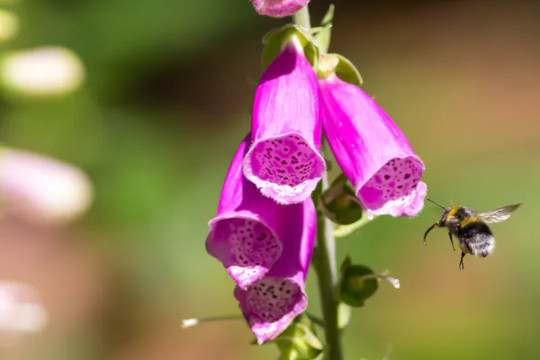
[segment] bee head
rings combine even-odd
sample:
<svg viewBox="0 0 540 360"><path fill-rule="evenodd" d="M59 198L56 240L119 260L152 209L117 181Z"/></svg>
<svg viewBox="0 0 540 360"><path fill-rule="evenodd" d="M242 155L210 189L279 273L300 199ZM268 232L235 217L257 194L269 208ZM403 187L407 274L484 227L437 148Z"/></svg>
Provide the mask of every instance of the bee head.
<svg viewBox="0 0 540 360"><path fill-rule="evenodd" d="M429 228L427 230L424 235L424 244L426 244L426 238L429 232L433 229L437 227L440 227L445 226L446 222L446 218L447 219L449 214L452 209L451 207L444 207L439 204L428 198L426 198L426 199L442 209L443 209L443 213L440 220L434 224Z"/></svg>

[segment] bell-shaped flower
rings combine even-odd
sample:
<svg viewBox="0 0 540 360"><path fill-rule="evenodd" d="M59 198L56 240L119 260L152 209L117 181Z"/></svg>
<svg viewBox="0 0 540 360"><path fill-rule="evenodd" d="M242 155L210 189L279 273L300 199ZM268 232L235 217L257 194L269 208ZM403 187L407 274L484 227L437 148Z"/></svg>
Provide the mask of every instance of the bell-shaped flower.
<svg viewBox="0 0 540 360"><path fill-rule="evenodd" d="M287 241L283 242L282 255L272 267L265 277L260 278L245 289L235 288L235 295L246 319L259 344L276 337L285 330L292 320L306 309L307 303L307 297L304 291L306 275L311 259L316 232L316 212L312 201L309 197L301 206L304 211L300 214L294 214L295 218L289 221L294 221L295 225L290 227Z"/></svg>
<svg viewBox="0 0 540 360"><path fill-rule="evenodd" d="M271 199L263 196L255 186L242 175L242 162L250 144L250 134L240 145L234 157L224 183L216 217L209 222L210 230L206 240L206 247L208 252L223 263L228 272L240 288L245 288L265 275L282 253L283 244L293 241L297 233L293 230L302 226L302 219L303 209L301 204L286 206L279 205Z"/></svg>
<svg viewBox="0 0 540 360"><path fill-rule="evenodd" d="M287 16L292 15L299 10L309 2L309 0L252 0L252 3L256 10L260 14L278 18Z"/></svg>
<svg viewBox="0 0 540 360"><path fill-rule="evenodd" d="M47 313L41 302L39 295L34 287L28 284L4 280L0 278L0 345L8 345L14 343L23 335L37 332L41 330L45 327L47 320Z"/></svg>
<svg viewBox="0 0 540 360"><path fill-rule="evenodd" d="M341 80L333 74L320 80L324 108L323 125L328 142L336 159L344 173L351 182L363 206L369 214L378 215L388 214L394 216L414 216L422 209L428 186L420 180L424 169L423 161L415 154L404 134L378 104L359 87Z"/></svg>
<svg viewBox="0 0 540 360"><path fill-rule="evenodd" d="M322 123L320 115L320 93L316 75L303 53L301 46L295 37L284 45L281 52L266 69L256 91L252 115L252 146L244 160L244 174L250 180L267 196L282 204L300 203L308 198L325 171L325 163L320 153Z"/></svg>
<svg viewBox="0 0 540 360"><path fill-rule="evenodd" d="M48 224L64 223L74 219L84 213L89 207L92 201L92 186L86 175L79 169L74 166L48 157L33 153L0 147L0 206L9 213L29 221Z"/></svg>

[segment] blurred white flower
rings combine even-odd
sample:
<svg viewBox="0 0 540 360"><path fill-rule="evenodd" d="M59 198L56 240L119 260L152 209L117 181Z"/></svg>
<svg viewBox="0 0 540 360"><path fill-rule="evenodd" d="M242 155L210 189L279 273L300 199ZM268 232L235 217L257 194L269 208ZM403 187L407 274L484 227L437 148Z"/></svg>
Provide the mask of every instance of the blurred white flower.
<svg viewBox="0 0 540 360"><path fill-rule="evenodd" d="M37 154L10 149L2 149L0 153L0 206L6 211L29 221L44 223L62 223L72 220L87 210L92 200L92 188L89 180L83 172L74 166Z"/></svg>
<svg viewBox="0 0 540 360"><path fill-rule="evenodd" d="M17 16L13 13L4 9L0 9L0 42L6 41L11 39L17 34L19 27L19 22Z"/></svg>
<svg viewBox="0 0 540 360"><path fill-rule="evenodd" d="M69 93L75 90L80 86L84 79L85 72L83 63L75 53L68 49L61 47L49 46L10 53L3 58L0 64L0 77L4 87L17 93L36 96L57 95Z"/></svg>
<svg viewBox="0 0 540 360"><path fill-rule="evenodd" d="M43 329L47 321L47 315L46 311L42 305L37 291L29 285L22 283L0 280L0 342L3 344L9 344L23 335L37 332Z"/></svg>

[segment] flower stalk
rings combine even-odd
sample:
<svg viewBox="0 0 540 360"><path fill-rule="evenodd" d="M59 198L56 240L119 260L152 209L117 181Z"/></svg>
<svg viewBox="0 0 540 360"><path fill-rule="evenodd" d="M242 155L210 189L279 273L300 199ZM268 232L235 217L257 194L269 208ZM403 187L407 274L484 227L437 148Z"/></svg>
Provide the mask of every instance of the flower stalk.
<svg viewBox="0 0 540 360"><path fill-rule="evenodd" d="M333 224L319 209L317 204L317 224L316 247L313 254L313 258L312 262L316 270L321 303L326 342L325 347L325 360L342 360L343 356L341 340L341 334L338 324L338 309L339 301L337 289L338 281L336 261L335 240L333 236ZM311 26L308 5L307 5L293 15L293 23L301 26L309 30ZM329 187L328 175L325 171L319 187L320 191L315 192L315 197L319 196L325 192ZM316 205L319 201L316 198Z"/></svg>
<svg viewBox="0 0 540 360"><path fill-rule="evenodd" d="M294 14L292 16L293 19L293 23L301 26L305 28L305 29L309 29L311 28L310 17L309 13L308 4L306 4L306 5Z"/></svg>
<svg viewBox="0 0 540 360"><path fill-rule="evenodd" d="M335 249L335 240L333 236L333 224L321 211L317 211L317 228L316 247L313 257L313 263L316 270L322 309L323 319L325 326L325 338L326 342L325 351L325 359L330 360L343 360L341 340L341 333L338 324L338 310L339 300L337 290L338 280L337 273ZM321 194L328 188L328 179L325 173L321 182Z"/></svg>

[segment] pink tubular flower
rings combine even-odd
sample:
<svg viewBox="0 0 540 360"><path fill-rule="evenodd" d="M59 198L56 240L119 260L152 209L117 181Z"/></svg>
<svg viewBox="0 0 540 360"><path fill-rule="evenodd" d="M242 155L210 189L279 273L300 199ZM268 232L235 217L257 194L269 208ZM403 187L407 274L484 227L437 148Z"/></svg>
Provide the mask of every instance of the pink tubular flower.
<svg viewBox="0 0 540 360"><path fill-rule="evenodd" d="M304 291L305 280L313 249L316 232L316 212L312 201L309 197L302 205L303 212L290 221L296 225L289 227L289 240L283 243L283 251L281 256L265 277L261 278L243 290L238 286L235 290L235 296L238 300L243 313L257 339L258 343L273 339L286 329L295 316L303 312L307 305L307 297Z"/></svg>
<svg viewBox="0 0 540 360"><path fill-rule="evenodd" d="M278 18L287 16L292 15L299 10L309 2L309 0L252 0L253 5L259 14Z"/></svg>
<svg viewBox="0 0 540 360"><path fill-rule="evenodd" d="M334 74L320 80L322 94L324 105L324 115L323 122L326 136L333 153L344 173L352 183L365 209L375 215L388 214L394 216L414 216L422 209L427 190L426 184L420 181L424 168L423 162L414 152L405 136L393 121L376 102L357 86L343 81Z"/></svg>
<svg viewBox="0 0 540 360"><path fill-rule="evenodd" d="M252 146L244 160L244 174L251 181L267 196L282 204L302 203L310 195L325 171L325 163L319 152L320 147L322 124L320 116L320 93L316 76L309 63L303 54L300 46L295 39L287 43L281 52L265 71L256 92L252 115Z"/></svg>
<svg viewBox="0 0 540 360"><path fill-rule="evenodd" d="M79 169L72 165L38 154L6 148L0 148L0 193L1 205L10 213L27 220L40 223L55 224L68 222L83 214L90 206L92 199L92 186L86 175Z"/></svg>
<svg viewBox="0 0 540 360"><path fill-rule="evenodd" d="M240 288L244 289L265 275L280 256L285 243L294 242L299 233L295 229L301 226L303 210L301 203L288 206L281 206L271 199L264 197L253 184L242 175L242 161L250 143L250 134L240 145L234 157L224 183L216 217L209 222L210 230L206 240L207 251L223 263L228 272Z"/></svg>
<svg viewBox="0 0 540 360"><path fill-rule="evenodd" d="M45 327L47 320L47 314L36 289L28 284L4 280L0 278L0 346L5 345L14 344L23 335L37 332L41 330Z"/></svg>

